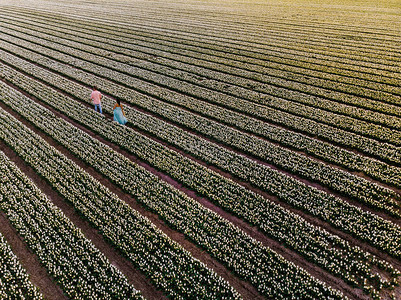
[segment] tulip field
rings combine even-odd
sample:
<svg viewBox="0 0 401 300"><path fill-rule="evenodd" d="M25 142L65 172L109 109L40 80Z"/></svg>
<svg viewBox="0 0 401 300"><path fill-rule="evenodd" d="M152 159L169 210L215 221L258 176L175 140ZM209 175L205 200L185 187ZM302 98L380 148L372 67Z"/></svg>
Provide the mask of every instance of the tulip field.
<svg viewBox="0 0 401 300"><path fill-rule="evenodd" d="M0 0L0 299L390 299L401 299L401 6L398 1L304 0L129 0ZM113 108L118 98L121 102L128 122L125 126L113 121ZM101 92L103 115L95 111L90 96L94 85Z"/></svg>

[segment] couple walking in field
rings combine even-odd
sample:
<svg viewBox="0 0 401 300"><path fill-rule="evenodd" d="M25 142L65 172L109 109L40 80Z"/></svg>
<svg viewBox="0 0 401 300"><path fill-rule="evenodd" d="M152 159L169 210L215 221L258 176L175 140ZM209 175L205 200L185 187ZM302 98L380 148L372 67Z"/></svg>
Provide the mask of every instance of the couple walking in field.
<svg viewBox="0 0 401 300"><path fill-rule="evenodd" d="M127 123L127 119L126 119L122 104L121 105L120 100L116 99L116 103L113 108L113 120L119 123L120 124L124 125ZM102 114L101 100L102 96L101 92L98 91L96 86L94 86L91 95L91 99L93 102L95 111L98 111Z"/></svg>

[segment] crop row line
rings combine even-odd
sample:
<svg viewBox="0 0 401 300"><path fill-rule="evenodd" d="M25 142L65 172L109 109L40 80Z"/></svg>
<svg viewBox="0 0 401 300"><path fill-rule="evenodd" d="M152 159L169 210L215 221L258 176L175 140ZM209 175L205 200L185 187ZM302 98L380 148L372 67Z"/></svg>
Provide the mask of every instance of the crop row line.
<svg viewBox="0 0 401 300"><path fill-rule="evenodd" d="M126 134L127 139L124 143L119 140L115 140L115 134L107 136L104 127L97 127L95 120L85 124L85 121L91 119L89 114L85 118L79 117L84 109L79 103L76 108L62 108L76 103L71 99L66 103L65 96L46 86L25 76L19 76L15 72L9 76L5 76L5 78L12 78L12 83L17 85L27 92L45 101L56 109L61 110L67 115L72 115L75 120L87 126L116 143L146 160L152 159L150 153L155 153L153 163L169 161L173 162L183 160L185 161L184 165L188 164L193 166L197 170L189 178L196 178L201 171L202 167L196 168L196 163L191 160L184 157L172 150L138 133ZM333 213L339 209L339 207L343 207L341 210L345 213L350 210L354 210L373 217L381 218L355 207L322 191L317 190L279 172L264 166L259 166L257 173L255 170L248 172L248 176L255 176L251 182L255 184L264 182L264 189L279 196L288 193L287 197L293 194L298 194L297 198L303 202L300 198L308 199L308 201L315 198L318 203L317 207L323 209L321 213L325 220L332 224L327 212L323 213L325 206L330 210L334 208ZM343 224L337 227L344 229L347 228L357 236L362 236L350 224L346 226ZM245 157L239 164L241 172L232 172L237 175L242 172L242 166L246 161ZM307 209L311 204L310 202L302 205L306 211L311 212L311 209ZM345 223L347 218L341 217L340 220L337 216L336 221L343 220ZM108 101L109 109L111 111L112 101ZM46 91L52 95L48 97L42 91ZM208 178L212 175L204 175L199 178ZM174 159L168 159L167 154L172 155ZM167 171L173 167L169 165L164 171ZM290 186L298 187L292 192ZM142 149L149 144L149 148L145 151ZM161 155L166 155L163 160L159 160ZM382 220L391 226L392 222ZM231 166L230 162L221 165ZM396 252L389 251L393 255L397 256ZM224 159L224 156L217 155L220 159ZM213 161L218 161L217 157L213 157ZM365 237L364 239L372 240L371 238ZM253 161L249 160L246 166ZM185 177L179 180L182 181L186 179ZM326 203L320 204L320 200ZM305 196L301 191L306 192ZM336 204L329 204L334 201ZM122 130L131 130L129 129L119 129ZM269 178L268 182L265 178ZM316 208L312 210L320 210ZM286 201L293 201L288 199Z"/></svg>
<svg viewBox="0 0 401 300"><path fill-rule="evenodd" d="M242 49L247 49L255 55L262 53L271 46L280 51L296 51L303 56L307 56L305 49L300 44L295 42L302 38L302 44L310 48L313 54L320 55L337 60L351 58L355 62L375 65L385 68L393 68L399 60L399 55L396 51L396 41L392 45L388 44L378 43L379 37L372 39L368 42L359 40L353 40L352 43L342 38L336 38L336 35L332 35L316 33L313 37L308 33L303 33L302 27L292 30L288 30L285 26L281 27L276 24L268 29L263 29L254 31L253 29L243 34L244 24L240 23L236 30L225 30L226 23L222 22L220 27L216 27L209 23L206 24L194 19L188 22L184 20L185 16L178 20L158 19L154 17L148 11L141 14L137 14L138 19L133 22L117 22L118 27L133 28L144 33L158 32L164 35L173 35L175 32L177 37L190 40L195 39L199 41L205 41L211 45L215 43L225 44ZM386 61L383 56L375 57L370 56L379 53L385 55L385 51L395 54ZM334 46L327 51L322 50L321 47L326 47L328 43ZM342 47L345 47L347 51L340 52ZM45 14L51 17L56 15ZM109 24L113 22L105 21ZM94 17L90 20L96 20ZM360 52L356 52L359 48Z"/></svg>
<svg viewBox="0 0 401 300"><path fill-rule="evenodd" d="M401 145L401 130L393 129L329 112L320 109L299 104L279 98L267 99L263 105L210 90L191 84L187 84L177 79L171 78L140 69L87 53L68 47L58 46L53 43L46 47L47 42L36 40L29 35L20 34L16 37L9 36L2 38L10 43L29 49L58 61L70 63L80 69L102 75L107 78L112 77L115 82L137 89L154 96L158 95L157 89L167 96L163 98L169 101L168 93L175 98L186 98L195 101L201 101L214 104L256 117L265 119L270 112L281 111L293 114L328 125L360 134L364 136L374 138L380 141L390 143L398 146ZM394 122L401 122L399 118L393 117ZM28 40L23 40L24 36Z"/></svg>
<svg viewBox="0 0 401 300"><path fill-rule="evenodd" d="M363 74L358 69L358 73L351 77L349 73L341 76L340 75L327 73L327 66L320 70L307 66L299 65L299 55L292 66L288 64L288 60L284 60L276 57L270 53L259 59L244 58L236 54L218 54L227 50L227 45L212 45L209 47L216 48L217 52L205 49L205 43L193 44L195 42L190 40L187 46L175 43L171 46L172 40L165 41L141 42L144 38L139 37L138 33L130 34L122 44L120 40L115 39L115 29L101 42L110 43L110 39L122 45L125 49L128 44L133 42L132 38L135 38L136 48L140 43L144 47L148 48L147 53L151 49L160 52L163 50L169 52L173 51L181 55L181 60L183 59L182 55L190 57L189 63L194 64L191 60L199 58L219 64L219 68L238 67L255 80L274 85L287 87L292 86L291 88L300 92L305 90L305 86L314 85L314 88L324 88L329 90L348 93L356 96L375 99L379 101L386 101L391 104L398 99L387 93L399 93L394 77L394 73L391 73L392 76L386 84L380 83L384 78L375 74L370 74L365 79ZM89 34L85 38L85 42L94 38L94 32L100 32L103 36L105 31L99 31L98 24L86 22L80 25L80 28L76 28L77 23L74 23L74 31L86 32ZM71 34L71 27L65 27L60 24L70 24L64 20L52 20L57 24L57 31L64 27L63 33ZM342 97L336 97L336 101L348 102L352 104L356 101L350 96L343 100ZM32 15L28 18L19 18L17 22L23 22L29 26L26 22L32 19ZM333 97L331 94L320 89L320 94L324 97ZM364 106L363 101L358 101L355 105ZM355 85L367 87L363 89L356 89ZM40 22L42 26L46 26L49 20L45 22ZM253 71L264 75L262 76L256 76ZM376 106L369 105L372 109L377 110ZM268 77L279 78L279 80L273 80ZM35 26L38 26L38 19L36 19ZM238 76L238 71L231 73ZM393 86L388 86L391 80ZM178 46L180 50L173 50ZM16 17L8 16L12 19ZM324 78L331 82L326 82ZM265 88L261 88L262 93ZM82 31L83 27L87 29ZM148 39L153 36L149 35ZM280 83L280 80L285 83ZM289 72L291 76L287 75Z"/></svg>
<svg viewBox="0 0 401 300"><path fill-rule="evenodd" d="M85 107L71 99L60 102L61 95L44 86L26 85L25 88L20 84L26 91L38 91L34 95L75 120L87 126L92 130L154 165L171 176L206 196L227 210L235 213L252 224L256 224L266 233L291 247L307 258L350 283L360 286L364 279L354 278L355 268L359 269L358 274L365 273L366 283L371 280L375 281L380 276L370 274L370 264L387 265L382 262L378 264L376 259L369 255L362 255L359 248L350 246L338 237L334 237L324 231L315 228L297 216L272 203L268 203L264 198L249 191L229 180L161 146L150 140L136 134L131 130L117 129L108 124L96 125L96 118L89 113L85 113ZM112 111L112 104L110 99L104 99L104 111ZM229 158L235 170L241 162L237 163L230 156ZM119 138L117 133L124 132L124 141ZM12 108L23 104L9 103ZM241 199L241 203L235 203L233 199ZM388 283L381 282L382 287L387 287ZM359 266L355 263L363 257ZM15 75L10 74L10 77L17 79ZM337 265L336 261L343 262ZM254 170L255 173L261 170ZM337 247L342 249L337 251Z"/></svg>
<svg viewBox="0 0 401 300"><path fill-rule="evenodd" d="M375 21L379 22L380 27L370 27L362 22L358 24L338 23L335 20L344 20L340 17L346 16L348 20L348 14L341 15L337 14L335 19L330 20L336 23L329 23L327 18L324 18L324 22L312 19L308 16L297 16L297 18L290 18L283 19L279 13L288 13L288 5L283 6L272 3L267 5L274 8L278 14L270 14L268 19L263 15L253 13L258 12L263 12L259 3L254 7L254 11L249 15L242 9L245 7L251 8L248 2L245 6L228 7L226 4L217 1L214 3L207 3L206 8L200 13L193 9L192 3L185 4L178 2L163 3L161 2L152 2L152 10L149 10L149 4L145 2L143 3L137 3L133 6L126 3L118 3L114 2L107 7L107 12L112 11L115 15L114 21L121 20L120 17L124 17L128 11L132 17L136 17L138 12L147 12L151 15L160 15L160 12L167 15L180 16L185 15L198 16L200 19L211 16L216 20L222 20L226 26L230 23L246 24L251 23L252 25L261 24L270 24L290 26L297 30L304 28L308 28L312 32L322 32L321 27L329 31L334 36L338 36L339 33L348 32L366 33L374 35L378 38L383 37L387 33L393 37L398 37L396 27L383 27L382 20L390 18L397 19L397 17L390 14L377 15L375 11L384 12L389 12L389 10L383 10L384 7L376 7L376 11L371 10L372 14L366 14L366 7L365 3L354 16L359 18L362 12L366 18L371 15L370 24ZM62 7L62 10L57 11L61 13L67 8L77 11L77 8L82 7L71 3L69 7ZM103 6L94 6L95 10L101 13L105 11ZM333 11L325 10L329 14L333 13ZM328 6L322 7L321 12ZM350 10L351 14L356 12ZM314 24L323 26L314 26ZM215 5L218 3L223 5ZM342 6L346 9L348 7ZM291 20L291 23L287 22Z"/></svg>
<svg viewBox="0 0 401 300"><path fill-rule="evenodd" d="M200 51L216 49L225 55L218 55L224 58L228 53L237 54L235 60L241 61L245 59L245 62L252 58L251 64L261 65L261 61L267 62L272 58L288 58L284 61L285 65L289 63L301 66L306 69L310 69L314 70L320 66L322 72L328 72L328 67L333 67L337 72L341 72L346 69L355 71L357 73L352 77L357 78L363 77L365 73L369 74L368 81L374 76L380 83L385 77L388 81L398 76L395 69L389 72L382 70L380 76L375 76L380 69L380 65L365 64L360 61L357 65L351 60L344 61L344 57L340 57L336 61L335 57L322 54L304 55L304 48L300 48L300 51L293 51L283 48L278 51L276 47L272 46L267 48L268 52L263 53L262 49L255 50L255 45L251 44L237 48L228 48L232 41L228 41L220 42L215 40L209 41L202 36L202 40L196 39L196 36L188 35L177 37L177 33L154 30L150 32L147 27L143 27L139 30L132 32L131 27L124 27L121 23L117 28L114 23L106 22L100 24L94 20L88 21L87 25L80 20L72 19L74 24L78 23L80 28L86 28L92 30L92 33L103 33L108 32L112 34L118 32L118 36L125 36L137 44L138 40L149 41L158 45L154 47L156 49L163 45L170 45L172 48L183 49L181 45L192 46L196 47ZM45 18L43 23L45 24L51 20L60 24L71 24L71 20L66 15L62 19L52 16ZM44 19L40 15L35 17ZM374 74L372 70L376 71Z"/></svg>
<svg viewBox="0 0 401 300"><path fill-rule="evenodd" d="M248 134L242 133L227 126L204 118L173 106L144 96L138 101L133 101L137 96L132 94L128 89L122 89L119 93L119 88L112 85L108 85L108 91L117 97L122 97L132 104L136 105L158 114L163 117L195 130L205 135L240 149L244 152L251 152L259 157L265 158L268 153L262 149L267 145L272 145L272 144ZM294 133L284 131L272 126L268 127L264 124L255 123L256 133L264 135L271 140L286 144L283 141L287 140L287 146L291 146L315 155L324 159L344 166L352 170L357 170L365 172L374 178L393 185L400 186L400 172L397 167L392 167L378 161L361 156L332 145ZM65 91L69 94L78 95L78 98L85 100L87 91L81 85L75 84L54 73L50 73L27 62L5 52L1 52L3 57L9 62L13 62L13 67L29 74L37 78L41 73L41 79L54 86ZM82 82L88 84L93 81L85 74L74 71L71 67L69 72L66 66L63 73L74 74L74 79ZM244 142L235 142L237 141L250 141L251 145L255 145L254 150L245 147ZM166 132L172 131L175 132L179 129L170 129ZM213 114L217 116L219 112L217 109ZM104 85L102 79L97 82ZM221 135L223 131L227 135L223 137ZM49 65L49 63L45 63L42 59L42 64ZM246 127L250 125L248 120ZM263 125L266 128L259 128ZM306 148L306 144L311 144ZM281 147L277 149L285 150ZM52 78L58 78L54 81ZM54 69L54 62L52 66Z"/></svg>
<svg viewBox="0 0 401 300"><path fill-rule="evenodd" d="M245 25L241 23L241 28L234 31L230 30L223 30L227 23L222 22L218 30L209 24L200 23L193 19L189 22L183 22L175 19L174 24L166 19L162 20L152 17L151 13L147 12L141 14L137 14L138 19L133 22L127 23L126 19L119 26L124 25L137 31L146 32L161 32L164 34L177 34L181 37L199 38L212 44L218 42L239 47L244 46L253 48L255 53L259 53L270 44L266 44L270 37L274 38L270 43L275 42L276 47L289 50L294 48L302 53L306 53L304 49L294 42L293 37L297 37L307 44L309 49L313 50L313 46L317 46L316 50L318 55L324 55L328 57L334 57L326 54L332 52L339 55L338 51L332 51L333 48L346 47L346 49L339 58L348 58L350 52L355 52L352 58L356 60L363 61L370 64L374 58L369 56L378 52L384 54L394 52L395 57L390 57L390 61L397 58L396 45L392 46L388 44L377 43L383 35L378 36L370 41L368 45L363 41L353 40L352 43L345 42L343 38L332 39L338 35L319 35L316 31L312 37L309 33L302 33L302 26L289 32L287 27L283 26L281 27L276 23L267 30L261 29L269 35L261 37L260 32L256 35L254 30L247 32L246 37L242 33ZM45 15L48 17L54 17L56 13L50 13L47 11L30 10L30 12L39 15ZM78 13L75 18L70 14L63 12L57 12L58 16L81 20ZM379 56L379 64L385 65L390 62ZM327 51L321 50L320 46L326 47L327 43L334 46ZM283 47L286 42L291 45L289 48ZM175 26L179 24L185 25L185 30L181 27ZM106 18L105 23L112 23ZM208 27L207 33L203 30ZM181 18L185 17L180 15Z"/></svg>
<svg viewBox="0 0 401 300"><path fill-rule="evenodd" d="M142 299L140 293L132 286L128 282L126 277L108 261L106 257L88 240L84 236L60 210L51 204L50 200L1 152L0 157L0 168L2 176L0 182L0 194L1 200L0 207L8 217L13 225L42 263L60 286L68 297L72 297L76 299L100 298L105 299ZM12 139L10 127L2 124L2 139ZM32 159L36 158L35 153L24 153ZM18 134L15 138L24 137Z"/></svg>
<svg viewBox="0 0 401 300"><path fill-rule="evenodd" d="M279 108L280 106L287 105L288 101L294 101L313 107L367 121L393 128L401 128L401 121L393 115L401 114L397 107L363 98L359 100L355 97L348 97L354 106L337 102L306 94L293 90L294 94L288 94L288 85L283 84L284 88L268 86L261 86L250 80L236 78L230 75L218 73L201 69L201 73L191 74L181 68L188 69L188 66L183 65L163 66L158 63L146 62L140 61L143 57L136 55L134 68L131 61L128 66L124 66L126 70L119 68L115 70L126 72L127 74L140 73L142 69L153 73L157 73L162 77L167 76L185 82L190 85L190 89L195 86L211 90L219 94L222 93L242 98L258 103L263 103L268 102L270 106ZM92 41L88 43L87 36L80 38L76 35L61 31L63 38L55 39L55 32L53 27L52 30L41 30L42 34L38 34L38 29L28 25L23 29L18 26L9 25L9 27L18 31L14 36L20 36L22 32L26 32L31 36L35 35L45 39L49 40L48 34L52 33L51 43L58 41L59 43L91 54L105 56L114 56L118 51L118 55L111 60L126 65L127 61L132 59L131 51L122 51L114 45L105 46L103 42ZM224 82L217 81L214 79L222 76L226 78ZM68 43L66 40L66 35L71 35L71 39ZM198 80L199 76L204 76L206 80ZM344 99L345 98L338 95L334 99ZM309 84L302 89L302 91L309 89ZM271 95L280 97L279 99L271 98ZM331 92L329 97L333 97L335 93ZM365 108L369 109L373 108L375 111L366 110ZM9 29L6 34L12 34ZM232 82L228 87L227 82ZM248 90L250 85L253 90ZM203 93L202 89L198 94ZM265 93L270 93L267 97ZM391 113L393 116L386 115Z"/></svg>
<svg viewBox="0 0 401 300"><path fill-rule="evenodd" d="M236 24L232 22L226 23L220 20L210 19L205 23L199 20L199 15L194 19L190 19L186 16L180 14L180 19L158 18L158 15L147 12L142 13L136 13L138 22L128 24L130 25L154 31L158 30L179 32L183 35L210 40L215 40L235 45L242 45L253 46L256 52L260 50L264 50L267 45L267 41L274 43L277 48L290 49L295 49L306 52L296 41L302 40L302 44L308 47L313 52L323 55L350 58L356 61L373 62L384 65L390 65L395 66L400 60L400 55L396 51L397 40L389 40L385 41L381 38L383 35L374 37L365 35L353 40L351 43L343 38L325 33L315 31L313 36L301 26L296 29L289 30L288 26L281 26L277 23L273 26L265 27L254 24L248 31L243 23ZM391 55L388 60L384 59L387 50ZM321 48L328 45L334 45L326 51ZM346 48L345 50L341 51L342 48ZM185 31L181 30L185 27Z"/></svg>
<svg viewBox="0 0 401 300"><path fill-rule="evenodd" d="M0 299L7 299L14 298L26 299L26 298L35 300L44 299L38 288L30 281L29 276L19 261L17 256L12 251L10 246L2 234L0 232ZM3 180L5 175L3 172L0 177L0 185ZM3 153L0 151L0 160ZM1 164L4 164L3 160Z"/></svg>
<svg viewBox="0 0 401 300"><path fill-rule="evenodd" d="M310 180L316 181L350 197L379 209L383 209L393 215L400 216L399 208L400 196L393 191L337 168L332 167L264 140L259 139L251 135L243 134L229 127L217 123L209 125L209 129L206 134L214 133L213 138L239 149L244 152L249 153ZM235 153L224 149L203 139L187 133L172 126L161 130L162 126L167 126L167 124L127 107L131 119L136 125L160 137L209 163L214 164L240 178L253 181L255 185L263 189L265 188L253 175L256 169L268 178L270 170L260 171L266 168ZM86 99L87 90L80 85L64 79L60 76L37 67L10 55L4 54L7 59L14 67L27 73L71 94L80 99ZM189 127L199 127L200 123L187 113L179 113L164 104L163 111L169 115L175 115ZM1 76L18 85L18 73L12 71L8 68L3 68ZM390 176L382 171L380 173L374 176L397 182L400 172L392 173L399 169L391 168L383 171L392 171ZM231 168L232 161L244 166L241 171ZM230 163L223 161L225 157L230 157ZM109 106L113 105L109 98ZM219 157L219 160L212 157Z"/></svg>
<svg viewBox="0 0 401 300"><path fill-rule="evenodd" d="M298 53L294 53L284 61L282 56L282 52L274 54L270 51L264 55L259 54L259 60L256 56L251 60L252 55L244 53L242 56L238 55L238 50L234 50L229 53L235 52L234 58L231 64L238 60L248 64L253 70L257 64L259 68L265 65L264 72L268 72L273 67L276 69L290 66L302 68L297 72L302 75L304 71L311 72L318 70L322 73L345 75L344 77L351 77L355 80L363 78L367 81L374 81L380 83L385 79L386 83L394 86L398 86L395 78L396 74L392 72L387 73L381 72L379 77L376 72L372 74L372 66L362 70L360 65L354 70L355 74L347 72L340 73L352 66L351 62L337 66L320 65L328 61L327 56L321 60L313 63L309 54L305 62L303 56ZM116 30L120 37L125 36L125 42L138 44L148 41L145 45L151 44L155 44L154 49L166 49L170 52L175 49L180 49L175 51L180 54L189 46L194 46L194 52L202 52L205 56L207 49L214 49L219 51L212 53L211 58L220 52L225 53L224 55L220 54L219 59L223 61L227 59L227 43L221 44L215 43L211 44L204 41L198 42L192 39L178 39L176 35L166 36L158 35L154 32L150 33L134 32L125 30L121 28L117 28L94 22L74 20L74 31L78 30L82 32L82 28L87 28L89 34L95 35L109 33L108 38L117 42L121 41L115 38ZM68 17L60 20L52 18L52 22L56 22L59 28L63 24L67 24L71 30L71 22ZM44 19L40 16L36 16L36 21L44 26L49 22L48 18L40 22L38 21ZM19 20L21 22L32 19L31 13L28 18L23 14ZM271 62L277 62L278 66L271 65ZM365 79L365 73L369 75ZM75 26L79 24L79 29ZM157 35L158 39L154 39ZM333 71L330 67L334 67ZM12 14L9 18L14 16ZM265 64L270 61L268 65Z"/></svg>
<svg viewBox="0 0 401 300"><path fill-rule="evenodd" d="M344 145L385 160L397 163L401 161L399 148L390 144L386 144L335 128L324 125L283 112L270 110L270 114L265 115L265 119L272 121L297 130L329 140L335 143ZM141 106L141 99L147 96L134 90L126 88L122 85L118 86L109 80L92 75L90 79L87 78L88 73L85 73L62 62L56 64L55 61L26 49L25 50L8 43L0 42L1 48L30 61L37 63L66 76L75 79L79 76L80 81L90 85L96 84L100 86L102 90L124 100ZM154 95L156 93L155 99L162 99L190 110L212 118L219 120L223 123L233 125L247 131L250 130L254 133L259 134L265 130L266 126L271 127L270 125L253 118L210 104L203 102L192 101L186 97L176 97L176 94L171 94L170 91L162 90L157 86L153 86ZM91 69L91 72L99 75L96 69ZM140 82L136 82L133 86L137 89ZM99 74L104 77L108 78L106 69L106 74ZM69 63L76 65L73 60ZM121 79L120 82L125 81Z"/></svg>
<svg viewBox="0 0 401 300"><path fill-rule="evenodd" d="M220 298L227 297L237 299L241 298L236 291L205 265L193 257L179 245L171 240L148 220L130 207L92 177L65 157L41 138L4 111L2 111L2 127L6 126L9 134L1 136L4 140L54 188L97 228L104 237L120 250L160 288L168 295L180 299L185 299L193 297ZM4 91L3 86L2 91L4 99L21 96L9 89ZM46 112L40 116L35 116L43 121L51 117L51 112ZM76 134L76 128L69 128L64 137ZM47 124L48 128L56 123ZM33 115L39 112L32 110ZM102 151L98 147L97 152ZM110 170L112 164L108 166Z"/></svg>
<svg viewBox="0 0 401 300"><path fill-rule="evenodd" d="M268 6L276 8L277 15L270 14L268 19L264 16L257 14L245 15L243 10L224 10L224 6L210 5L208 10L197 11L192 9L185 5L175 4L171 4L160 6L156 9L149 11L148 5L142 6L142 11L136 4L133 12L132 10L133 6L127 5L119 5L117 10L114 10L116 16L115 20L125 16L126 11L130 11L131 15L140 18L141 21L148 19L143 17L145 12L152 16L160 16L160 11L167 18L157 18L160 22L165 21L176 20L177 15L185 21L177 23L180 24L189 21L185 18L192 17L196 20L200 20L206 26L211 26L218 24L230 28L230 32L237 33L231 30L240 24L241 28L271 28L292 27L294 32L302 32L302 29L307 29L307 37L316 37L316 34L321 33L325 36L333 37L344 36L340 34L350 33L367 34L373 37L375 42L383 44L386 39L385 34L399 39L398 32L392 28L383 26L381 22L394 16L391 15L379 16L374 11L370 21L377 21L377 27L366 27L362 24L336 23L328 23L326 18L324 22L312 19L308 16L297 16L297 18L290 18L283 19L279 14L280 10L287 12L287 8L282 7L269 3ZM338 21L341 16L337 14L333 21ZM344 14L345 17L344 21L349 19L349 14ZM261 11L261 7L258 3L256 10ZM362 43L363 39L356 40L356 42ZM103 12L101 7L98 6L99 12ZM245 7L250 7L248 2ZM366 5L363 9L366 13ZM214 25L210 20L216 22ZM376 11L380 11L379 7ZM207 23L204 23L205 19ZM223 9L224 11L218 9ZM363 16L368 17L368 15Z"/></svg>
<svg viewBox="0 0 401 300"><path fill-rule="evenodd" d="M156 213L172 227L185 234L188 238L207 251L213 257L222 262L237 275L251 282L263 295L279 299L291 297L301 297L306 299L331 297L340 298L341 294L312 277L306 272L273 251L267 248L221 217L163 181L143 168L133 163L128 159L60 118L55 117L52 113L20 94L14 97L8 96L7 100L14 102L23 99L25 104L21 103L19 107L13 106L23 115L38 126L81 159L109 178L116 184L134 196L137 200ZM91 115L96 124L104 127L105 132L111 130L116 137L125 140L120 131L125 128L106 120L92 110L85 109L87 113ZM17 152L20 147L33 147L28 141L35 139L40 147L46 147L46 143L39 137L31 133L25 140L18 139L22 145L13 147ZM39 168L44 168L54 176L60 172L45 164L46 160L37 159L33 167L40 173ZM48 150L31 149L30 151L52 157L52 161L57 161L58 168L69 169L67 163L54 159ZM106 208L114 217L127 221L123 217L116 214L120 209L115 210L107 206ZM149 254L154 252L159 253L163 248L158 246L147 250ZM192 287L191 291L205 289L204 285ZM104 198L97 198L90 202L93 206ZM25 130L24 125L15 123L19 131ZM156 272L158 278L168 271L163 268L160 273ZM172 262L167 265L169 271L177 262ZM85 190L90 189L93 184L84 185ZM136 234L131 242L137 245ZM202 281L194 278L193 283L197 284ZM8 88L6 93L9 95L13 92ZM118 224L111 224L113 230ZM132 236L125 232L124 237ZM216 290L212 284L209 289ZM67 170L64 174L71 174ZM112 223L118 222L114 219Z"/></svg>

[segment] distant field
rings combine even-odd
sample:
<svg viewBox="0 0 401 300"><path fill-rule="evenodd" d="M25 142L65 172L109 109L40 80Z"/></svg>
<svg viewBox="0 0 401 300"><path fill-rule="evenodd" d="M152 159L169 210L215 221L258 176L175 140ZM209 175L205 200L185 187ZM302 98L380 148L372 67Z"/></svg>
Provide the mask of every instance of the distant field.
<svg viewBox="0 0 401 300"><path fill-rule="evenodd" d="M303 0L296 1L194 0L9 1L0 0L0 299L401 299L401 5L399 1ZM122 101L128 124L124 127L113 121L113 107L117 98ZM90 96L94 84L102 92L103 116L94 111Z"/></svg>

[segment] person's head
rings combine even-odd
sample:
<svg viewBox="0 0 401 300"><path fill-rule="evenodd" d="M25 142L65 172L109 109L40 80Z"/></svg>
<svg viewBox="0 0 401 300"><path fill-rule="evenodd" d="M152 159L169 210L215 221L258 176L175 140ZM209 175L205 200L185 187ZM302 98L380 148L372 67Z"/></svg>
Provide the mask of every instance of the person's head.
<svg viewBox="0 0 401 300"><path fill-rule="evenodd" d="M93 89L94 91L97 90L97 86L93 86Z"/></svg>
<svg viewBox="0 0 401 300"><path fill-rule="evenodd" d="M117 104L120 105L120 100L118 99L116 99Z"/></svg>

